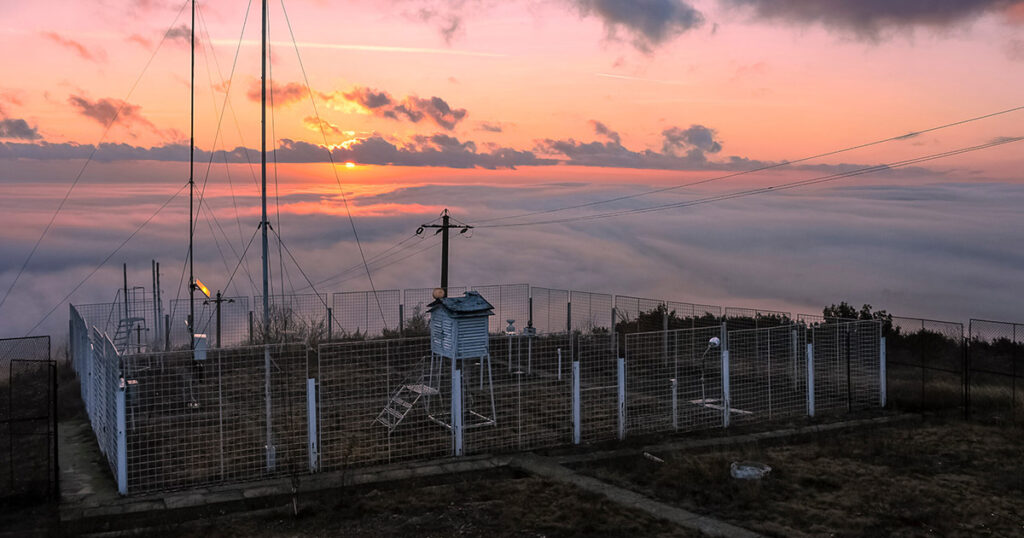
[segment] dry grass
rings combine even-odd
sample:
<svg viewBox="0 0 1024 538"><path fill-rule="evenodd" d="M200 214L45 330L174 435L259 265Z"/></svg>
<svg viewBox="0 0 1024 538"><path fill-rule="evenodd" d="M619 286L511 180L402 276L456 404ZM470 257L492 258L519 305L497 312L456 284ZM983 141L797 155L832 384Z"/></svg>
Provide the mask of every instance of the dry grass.
<svg viewBox="0 0 1024 538"><path fill-rule="evenodd" d="M226 537L314 536L352 536L356 537L399 536L437 537L457 536L506 537L609 537L632 536L657 537L690 537L698 535L652 517L615 504L599 496L535 478L515 479L492 479L482 475L471 479L448 484L424 486L409 482L393 489L368 489L346 491L340 498L334 495L300 503L300 515L294 518L287 508L257 514L242 514L147 530L147 536L183 536L216 535Z"/></svg>
<svg viewBox="0 0 1024 538"><path fill-rule="evenodd" d="M755 446L701 453L660 454L667 462L661 465L637 458L589 465L581 471L692 510L708 513L762 533L783 536L950 536L1021 535L1024 531L1024 463L1021 459L1024 436L1023 430L956 422L885 428L830 435L799 443L775 446ZM758 460L774 467L769 479L758 482L736 481L729 476L729 463L739 460Z"/></svg>

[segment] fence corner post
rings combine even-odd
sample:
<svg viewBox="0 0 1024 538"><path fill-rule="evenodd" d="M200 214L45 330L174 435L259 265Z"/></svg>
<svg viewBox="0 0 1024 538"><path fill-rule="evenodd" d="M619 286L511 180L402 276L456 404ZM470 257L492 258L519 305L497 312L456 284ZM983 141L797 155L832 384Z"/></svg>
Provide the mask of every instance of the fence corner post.
<svg viewBox="0 0 1024 538"><path fill-rule="evenodd" d="M808 343L807 346L806 356L807 370L807 413L809 417L815 417L815 384L813 343Z"/></svg>
<svg viewBox="0 0 1024 538"><path fill-rule="evenodd" d="M127 450L126 427L126 382L123 376L119 378L119 382L116 391L116 417L117 439L116 451L117 471L117 481L118 491L120 495L127 495Z"/></svg>
<svg viewBox="0 0 1024 538"><path fill-rule="evenodd" d="M886 358L886 337L882 336L880 339L879 362L879 385L880 389L879 398L880 407L886 407L887 403L887 381Z"/></svg>

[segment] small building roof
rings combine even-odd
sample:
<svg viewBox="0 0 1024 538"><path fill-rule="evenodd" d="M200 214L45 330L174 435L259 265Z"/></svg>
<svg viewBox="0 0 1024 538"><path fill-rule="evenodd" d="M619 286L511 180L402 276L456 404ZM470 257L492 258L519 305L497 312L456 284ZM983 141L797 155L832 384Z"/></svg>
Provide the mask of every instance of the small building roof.
<svg viewBox="0 0 1024 538"><path fill-rule="evenodd" d="M446 297L438 299L428 305L428 311L432 312L439 308L444 308L453 317L465 317L488 316L493 315L493 306L476 291L468 291L461 297Z"/></svg>

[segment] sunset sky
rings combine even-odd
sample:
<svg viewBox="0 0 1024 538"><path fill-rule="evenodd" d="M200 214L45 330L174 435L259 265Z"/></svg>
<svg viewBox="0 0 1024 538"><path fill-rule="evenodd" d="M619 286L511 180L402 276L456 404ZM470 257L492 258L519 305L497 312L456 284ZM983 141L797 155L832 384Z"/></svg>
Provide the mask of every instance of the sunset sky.
<svg viewBox="0 0 1024 538"><path fill-rule="evenodd" d="M972 316L1020 321L1024 272L1024 143L1019 142L802 188L626 216L522 226L484 227L488 224L529 223L664 205L912 159L1022 136L1023 110L921 134L922 130L1024 106L1024 1L1004 0L691 0L365 1L289 0L271 2L273 141L279 164L271 170L273 220L301 266L316 283L360 263L340 188L344 191L367 257L384 252L448 206L460 220L481 226L453 244L453 282L481 284L518 282L676 300L815 313L831 302L869 303L902 314L963 321ZM62 299L188 180L190 3L170 0L0 1L0 46L5 51L0 96L0 292L5 293L74 180L81 177L0 311L0 336L21 336L56 304L62 304L36 332L66 327L66 303L110 301L120 281L120 263L128 262L134 284L149 286L150 259L162 261L165 295L177 291L188 233L187 191L175 198L64 303ZM196 73L196 181L206 186L206 208L198 214L196 263L202 279L234 295L256 292L247 276L227 282L259 220L257 169L259 141L259 4L241 0L198 2ZM439 252L430 236L401 245L404 254L371 266L377 288L434 286ZM491 219L593 202L724 176L903 135L899 140L798 163L606 204L497 221ZM352 271L321 286L323 292L369 289L365 272ZM285 293L307 286L295 266L286 270ZM258 240L242 266L258 275Z"/></svg>

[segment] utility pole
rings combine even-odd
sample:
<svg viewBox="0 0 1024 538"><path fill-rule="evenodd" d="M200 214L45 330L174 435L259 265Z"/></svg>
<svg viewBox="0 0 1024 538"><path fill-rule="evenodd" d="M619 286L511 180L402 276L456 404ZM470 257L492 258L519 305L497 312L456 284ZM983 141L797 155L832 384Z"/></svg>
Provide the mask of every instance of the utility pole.
<svg viewBox="0 0 1024 538"><path fill-rule="evenodd" d="M216 328L216 348L221 348L221 304L225 302L233 304L234 300L229 298L223 298L220 290L218 290L216 294L216 298L204 301L204 304L210 304L211 302L215 304Z"/></svg>
<svg viewBox="0 0 1024 538"><path fill-rule="evenodd" d="M444 292L444 296L448 297L448 269L449 247L449 230L454 228L460 230L459 234L463 234L474 227L463 224L456 224L454 225L450 223L451 218L447 207L441 214L442 224L424 224L416 231L417 235L422 233L427 228L436 228L438 233L442 234L441 282L440 286Z"/></svg>

